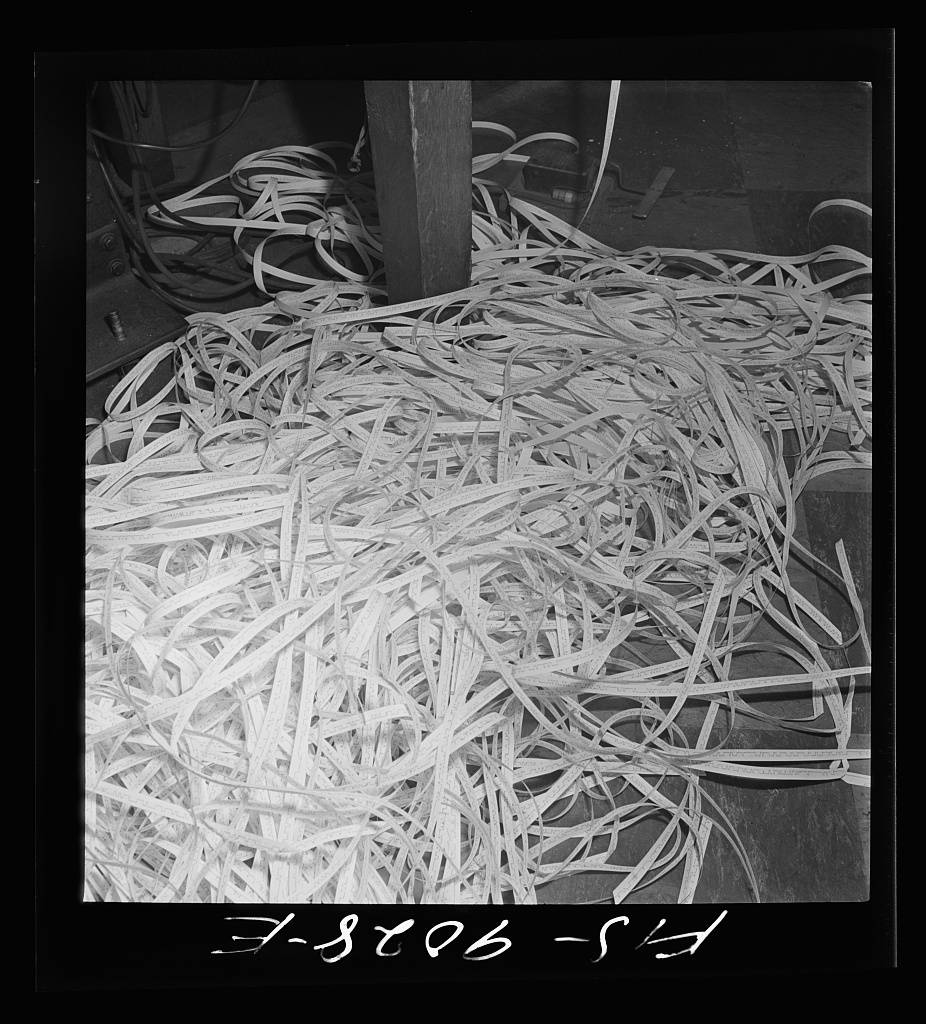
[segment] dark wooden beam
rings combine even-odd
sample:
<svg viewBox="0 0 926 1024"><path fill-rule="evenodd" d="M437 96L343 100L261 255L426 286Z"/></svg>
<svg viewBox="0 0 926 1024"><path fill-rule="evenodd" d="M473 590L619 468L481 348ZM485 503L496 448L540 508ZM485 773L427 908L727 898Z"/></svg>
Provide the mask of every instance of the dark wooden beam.
<svg viewBox="0 0 926 1024"><path fill-rule="evenodd" d="M471 89L469 81L367 81L364 86L389 300L394 303L428 297L466 287L470 284L472 194Z"/></svg>

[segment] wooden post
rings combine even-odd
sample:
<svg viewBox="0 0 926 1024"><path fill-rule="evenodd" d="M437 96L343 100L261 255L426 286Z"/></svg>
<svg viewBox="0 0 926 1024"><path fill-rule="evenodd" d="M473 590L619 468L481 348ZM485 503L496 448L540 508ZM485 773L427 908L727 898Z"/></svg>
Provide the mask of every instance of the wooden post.
<svg viewBox="0 0 926 1024"><path fill-rule="evenodd" d="M389 301L395 303L428 297L466 287L470 284L472 232L472 196L471 87L469 81L366 81L365 94Z"/></svg>

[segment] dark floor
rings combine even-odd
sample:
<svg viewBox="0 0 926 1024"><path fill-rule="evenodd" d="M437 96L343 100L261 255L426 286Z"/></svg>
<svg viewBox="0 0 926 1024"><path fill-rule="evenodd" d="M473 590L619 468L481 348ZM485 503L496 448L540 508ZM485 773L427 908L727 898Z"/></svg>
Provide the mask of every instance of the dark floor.
<svg viewBox="0 0 926 1024"><path fill-rule="evenodd" d="M646 190L662 166L676 169L667 189L645 221L631 216L641 197L620 190L614 176L607 176L582 229L621 250L648 245L703 249L724 248L786 255L808 252L807 214L821 200L846 197L871 204L871 91L862 83L664 82L623 82L609 158L621 166L621 183L628 188ZM765 902L866 900L868 791L837 784L760 788L711 781L706 788L744 839ZM224 173L237 159L257 149L284 144L309 144L327 139L355 140L364 116L360 82L262 83L248 112L236 128L207 151L173 154L176 179L192 184ZM566 132L580 140L587 164L595 168L607 110L608 82L473 82L473 119L504 123L521 136L540 131ZM843 538L870 623L871 567L871 494L868 474L856 472L823 478L800 500L801 538L821 560L836 568L835 542ZM244 97L248 83L172 83L159 88L165 117L173 144L189 143L210 134L227 121ZM730 847L718 838L696 895L696 902L736 902L750 899L744 873ZM794 565L795 580L842 629L849 611L836 593L812 573ZM570 903L606 896L615 882L612 877L581 880L566 879L548 888L546 899ZM679 879L670 877L634 897L630 902L673 902ZM113 374L88 388L88 415L95 415L116 378ZM856 696L857 730L863 739L872 730L868 693ZM576 209L530 193L565 220L576 216ZM737 738L744 746L763 745L753 722ZM799 701L779 702L779 710L802 711Z"/></svg>
<svg viewBox="0 0 926 1024"><path fill-rule="evenodd" d="M738 249L779 254L807 252L806 217L815 204L827 198L852 198L871 203L871 93L859 83L625 82L621 87L610 158L621 166L623 185L645 191L664 165L676 169L667 189L645 221L631 217L640 197L621 192L612 176L607 176L582 228L617 248L630 249L643 245ZM588 150L593 166L603 137L609 82L474 83L474 118L509 124L520 136L539 131L561 131L575 136Z"/></svg>

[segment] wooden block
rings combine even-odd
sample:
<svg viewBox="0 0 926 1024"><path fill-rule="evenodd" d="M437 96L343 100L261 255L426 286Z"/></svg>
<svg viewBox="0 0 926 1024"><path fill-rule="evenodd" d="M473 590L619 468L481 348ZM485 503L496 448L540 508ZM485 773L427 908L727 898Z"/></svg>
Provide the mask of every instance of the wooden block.
<svg viewBox="0 0 926 1024"><path fill-rule="evenodd" d="M472 232L472 186L471 93L468 81L369 81L364 84L384 254L386 285L390 302L395 303L428 297L466 287L470 284Z"/></svg>

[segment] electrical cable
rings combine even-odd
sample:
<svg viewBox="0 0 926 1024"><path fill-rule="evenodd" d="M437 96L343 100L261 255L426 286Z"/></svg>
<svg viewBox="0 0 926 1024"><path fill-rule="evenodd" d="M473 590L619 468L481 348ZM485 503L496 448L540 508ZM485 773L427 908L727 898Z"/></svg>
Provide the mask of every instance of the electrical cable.
<svg viewBox="0 0 926 1024"><path fill-rule="evenodd" d="M216 134L209 138L198 142L184 145L164 145L138 142L112 136L93 128L88 128L88 132L97 138L134 149L141 149L171 152L184 152L196 150L212 144L217 141L233 129L240 121L246 111L259 84L259 80L254 80L241 106L232 121Z"/></svg>
<svg viewBox="0 0 926 1024"><path fill-rule="evenodd" d="M251 276L236 261L238 255L229 238L221 238L227 245L224 249L216 251L211 250L207 247L216 241L216 236L208 233L200 242L188 249L180 250L158 249L152 243L152 248L162 260L168 260L174 263L187 263L197 270L204 268L212 268L216 273L220 272L229 279L237 282L252 281ZM181 231L153 231L146 229L145 234L149 241L160 238L181 238L188 241L194 241Z"/></svg>
<svg viewBox="0 0 926 1024"><path fill-rule="evenodd" d="M139 253L132 249L129 254L133 269L148 287L168 304L182 312L199 313L209 311L208 299L194 300L202 302L203 306L195 306L173 294L163 287L145 268Z"/></svg>
<svg viewBox="0 0 926 1024"><path fill-rule="evenodd" d="M144 177L146 188L155 204L162 213L173 221L186 227L191 231L200 232L210 230L201 225L177 215L172 215L163 205L163 198L156 189L150 172L140 155L136 155L136 164L139 171ZM124 119L128 122L129 118L128 102L116 87L117 83L110 83L111 90L115 103L119 107ZM127 198L132 197L132 192L129 188Z"/></svg>
<svg viewBox="0 0 926 1024"><path fill-rule="evenodd" d="M198 233L213 230L208 227L189 220L163 206L164 200L160 195L155 187L149 171L145 168L141 167L145 182L146 189L158 210L171 221Z"/></svg>
<svg viewBox="0 0 926 1024"><path fill-rule="evenodd" d="M207 228L178 215L172 215L163 204L163 200L155 185L149 169L145 165L141 155L136 155L138 170L142 175L147 193L158 209L168 218L187 229L186 234L192 232L197 234L206 233L208 238L214 238L216 233ZM186 264L198 272L204 268L229 279L241 283L252 281L252 276L239 267L233 267L211 270L210 263L190 258L203 247L201 242L190 253L174 254L166 261L176 264ZM203 293L204 297L208 294L208 299L230 297L228 290L223 292ZM114 91L114 98L123 108L123 114L127 115L124 98L119 96L118 91ZM143 222L139 222L139 230L149 239L153 236ZM132 86L134 95L132 105L143 102L137 97L137 85L133 81ZM146 88L145 106L150 105L150 88ZM236 256L232 245L230 255Z"/></svg>
<svg viewBox="0 0 926 1024"><path fill-rule="evenodd" d="M130 251L130 256L133 268L152 291L173 307L185 312L200 313L204 310L176 297L161 287L144 268L139 257L134 251Z"/></svg>
<svg viewBox="0 0 926 1024"><path fill-rule="evenodd" d="M187 258L185 254L172 254L163 260L154 250L141 208L140 178L144 178L147 189L153 199L160 205L160 199L150 174L140 154L136 154L132 172L132 200L137 232L132 231L130 237L141 243L140 248L158 271L170 282L185 297L195 301L210 302L230 298L249 290L252 286L251 278L236 268L221 269L203 261ZM201 272L204 265L209 273L219 273L237 282L232 286L211 290L198 290L192 285L183 281L168 267L167 262L180 269L185 265L192 268L193 272ZM127 123L132 123L129 115L127 95L121 95L115 83L110 83L113 97ZM203 233L203 228L194 224L196 233ZM205 228L205 235L214 237L214 233ZM99 156L99 149L94 142L94 148ZM123 94L127 92L123 85Z"/></svg>
<svg viewBox="0 0 926 1024"><path fill-rule="evenodd" d="M126 241L132 267L145 284L172 306L184 312L202 312L201 308L191 305L186 298L206 304L241 294L254 286L250 276L241 275L241 282L235 286L206 292L198 291L175 276L165 264L177 265L187 263L201 273L205 261L192 259L193 254L200 252L216 237L215 232L196 224L197 232L205 235L187 254L164 254L165 260L161 260L150 244L150 235L142 217L138 219L141 203L137 175L141 172L137 167L134 173L133 203L137 200L136 217L132 218L124 208L123 201L114 183L112 170L107 159L101 151L95 140L90 138L91 148L111 197L111 204ZM185 296L175 296L144 267L144 256ZM224 269L207 264L207 272L220 272ZM157 232L162 236L177 233ZM226 272L238 273L230 268Z"/></svg>
<svg viewBox="0 0 926 1024"><path fill-rule="evenodd" d="M134 247L141 249L142 247L137 237L135 227L132 223L122 205L122 199L117 190L105 161L94 140L90 141L105 183L110 194L111 203L118 222L124 234Z"/></svg>
<svg viewBox="0 0 926 1024"><path fill-rule="evenodd" d="M202 251L208 245L215 240L216 236L210 233L203 238L190 249L183 252L182 255L186 258L192 258ZM152 230L148 232L149 237L172 237L170 238L183 237L176 232L165 230Z"/></svg>
<svg viewBox="0 0 926 1024"><path fill-rule="evenodd" d="M205 259L196 259L191 257L186 253L179 253L161 252L159 254L162 260L170 264L179 263L185 266L189 266L204 273L204 275L211 275L217 277L223 277L228 280L240 283L241 277L230 268L223 268L219 263Z"/></svg>

